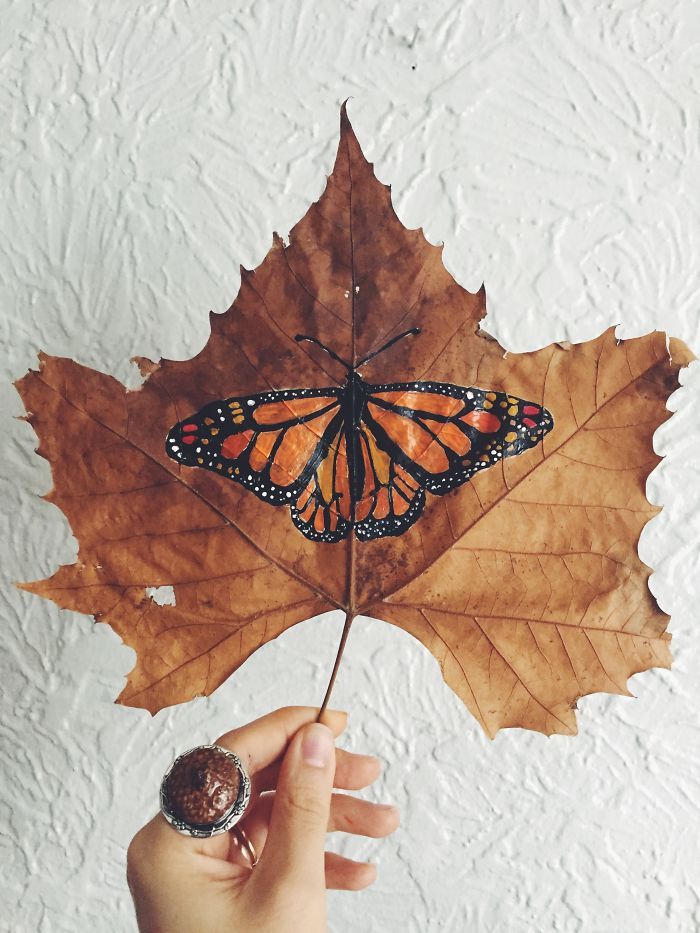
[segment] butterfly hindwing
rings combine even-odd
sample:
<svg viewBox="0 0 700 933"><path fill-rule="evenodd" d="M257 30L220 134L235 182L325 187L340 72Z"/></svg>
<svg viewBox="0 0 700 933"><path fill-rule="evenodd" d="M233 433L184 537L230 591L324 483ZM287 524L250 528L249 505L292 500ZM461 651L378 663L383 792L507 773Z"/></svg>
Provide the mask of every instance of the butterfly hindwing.
<svg viewBox="0 0 700 933"><path fill-rule="evenodd" d="M346 445L345 422L334 423L335 432L328 438L327 453L315 466L291 511L294 524L310 540L328 543L334 543L348 536L352 527L352 502Z"/></svg>

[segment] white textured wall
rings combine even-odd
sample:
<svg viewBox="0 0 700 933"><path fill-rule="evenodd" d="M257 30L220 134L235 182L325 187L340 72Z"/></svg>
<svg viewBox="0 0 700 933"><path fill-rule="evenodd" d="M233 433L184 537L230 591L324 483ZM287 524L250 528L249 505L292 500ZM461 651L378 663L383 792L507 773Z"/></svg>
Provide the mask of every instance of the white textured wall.
<svg viewBox="0 0 700 933"><path fill-rule="evenodd" d="M29 425L10 418L22 410L10 382L33 364L40 348L139 383L130 355L189 357L207 338L207 311L226 309L239 287L238 264L257 265L276 230L285 233L322 189L336 146L339 102L347 96L357 134L383 181L391 181L399 217L444 244L450 271L471 290L486 281L489 304L488 329L513 351L537 347L558 339L586 340L617 321L624 337L663 327L700 349L699 97L700 5L692 0L432 0L428 2L155 1L0 0L2 219L0 257L2 336L9 351L2 376L2 573L6 580L37 578L74 559L77 546L59 510L36 497L52 485ZM700 364L693 365L671 403L679 412L656 436L657 449L669 456L649 482L650 497L666 507L642 534L641 556L656 569L651 588L672 618L676 668L633 678L637 699L594 697L580 702L580 737L555 739L509 730L490 743L442 682L435 662L407 634L367 619L355 623L335 699L351 711L348 746L378 752L387 764L379 796L400 803L404 825L390 842L348 840L347 852L379 859L379 881L368 894L331 896L333 932L590 931L700 931L700 633L692 608L700 574ZM0 684L3 699L0 798L1 929L18 933L120 933L135 930L124 874L125 846L155 807L159 777L175 752L283 703L319 702L340 631L338 617L307 621L261 651L213 697L156 715L112 705L134 657L108 629L6 585L1 593Z"/></svg>

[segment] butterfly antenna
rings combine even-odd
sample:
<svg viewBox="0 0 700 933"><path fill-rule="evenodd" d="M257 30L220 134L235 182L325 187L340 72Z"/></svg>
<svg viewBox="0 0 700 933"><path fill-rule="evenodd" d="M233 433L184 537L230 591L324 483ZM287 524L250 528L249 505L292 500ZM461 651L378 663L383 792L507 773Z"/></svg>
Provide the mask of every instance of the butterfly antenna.
<svg viewBox="0 0 700 933"><path fill-rule="evenodd" d="M360 360L356 365L356 369L368 362L392 346L399 341L408 336L421 334L420 328L415 327L396 336L390 340L378 349L372 352Z"/></svg>
<svg viewBox="0 0 700 933"><path fill-rule="evenodd" d="M341 358L333 351L327 347L316 338L309 336L297 334L294 339L298 342L308 341L317 345L338 362L342 365L350 372L354 369L349 364Z"/></svg>

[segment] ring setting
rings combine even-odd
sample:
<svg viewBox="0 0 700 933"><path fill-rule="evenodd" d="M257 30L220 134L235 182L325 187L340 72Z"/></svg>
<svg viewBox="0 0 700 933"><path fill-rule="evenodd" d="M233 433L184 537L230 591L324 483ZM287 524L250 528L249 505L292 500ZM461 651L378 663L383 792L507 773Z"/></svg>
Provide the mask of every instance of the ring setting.
<svg viewBox="0 0 700 933"><path fill-rule="evenodd" d="M199 838L206 838L226 832L234 827L242 817L249 803L251 794L251 783L250 778L239 757L234 753L217 745L203 745L192 749L177 757L162 779L160 791L161 810L168 823L180 833Z"/></svg>

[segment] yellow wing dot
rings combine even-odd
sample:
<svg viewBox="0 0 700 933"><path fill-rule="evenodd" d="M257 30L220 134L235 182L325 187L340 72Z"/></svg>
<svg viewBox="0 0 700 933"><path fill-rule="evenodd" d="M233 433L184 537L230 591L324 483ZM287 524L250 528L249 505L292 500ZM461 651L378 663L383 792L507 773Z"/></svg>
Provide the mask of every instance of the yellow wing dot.
<svg viewBox="0 0 700 933"><path fill-rule="evenodd" d="M514 397L508 396L507 398L509 403L512 404L517 404L518 399Z"/></svg>
<svg viewBox="0 0 700 933"><path fill-rule="evenodd" d="M508 403L505 401L501 401L499 404L501 408L506 408Z"/></svg>
<svg viewBox="0 0 700 933"><path fill-rule="evenodd" d="M241 415L234 415L233 420L235 424L239 424L243 422L245 418Z"/></svg>
<svg viewBox="0 0 700 933"><path fill-rule="evenodd" d="M497 398L496 393L492 392L488 392L487 394L486 392L485 398L490 401L493 401Z"/></svg>
<svg viewBox="0 0 700 933"><path fill-rule="evenodd" d="M219 428L211 428L210 430L210 434L214 436L218 435L219 431Z"/></svg>
<svg viewBox="0 0 700 933"><path fill-rule="evenodd" d="M227 471L229 475L230 474L233 474L233 468L231 467L229 467Z"/></svg>
<svg viewBox="0 0 700 933"><path fill-rule="evenodd" d="M197 463L201 465L204 462L202 458L197 458Z"/></svg>
<svg viewBox="0 0 700 933"><path fill-rule="evenodd" d="M512 416L517 415L518 411L518 410L517 406L511 406L508 410L508 414Z"/></svg>
<svg viewBox="0 0 700 933"><path fill-rule="evenodd" d="M483 455L480 457L480 461L483 462L489 462L489 458L487 455Z"/></svg>
<svg viewBox="0 0 700 933"><path fill-rule="evenodd" d="M207 445L208 445L209 441L209 439L205 438L203 438L201 442L202 444Z"/></svg>
<svg viewBox="0 0 700 933"><path fill-rule="evenodd" d="M505 435L505 436L504 440L508 443L510 443L517 439L517 433L515 432L510 432Z"/></svg>
<svg viewBox="0 0 700 933"><path fill-rule="evenodd" d="M493 403L490 401L484 401L483 404L483 408L485 409L489 409L493 407Z"/></svg>
<svg viewBox="0 0 700 933"><path fill-rule="evenodd" d="M222 468L222 464L220 461L218 464L217 462L216 468L217 470L221 470Z"/></svg>
<svg viewBox="0 0 700 933"><path fill-rule="evenodd" d="M210 425L214 423L213 419L207 417L207 418L204 419L204 423L208 425Z"/></svg>
<svg viewBox="0 0 700 933"><path fill-rule="evenodd" d="M240 475L240 470L237 466L234 471L235 475Z"/></svg>

